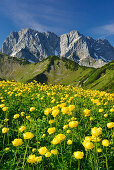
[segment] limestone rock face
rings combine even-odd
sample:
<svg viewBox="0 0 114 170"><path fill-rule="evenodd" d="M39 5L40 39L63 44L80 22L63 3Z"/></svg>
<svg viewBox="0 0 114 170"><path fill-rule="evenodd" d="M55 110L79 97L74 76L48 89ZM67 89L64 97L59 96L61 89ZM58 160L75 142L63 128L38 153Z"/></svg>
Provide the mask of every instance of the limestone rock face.
<svg viewBox="0 0 114 170"><path fill-rule="evenodd" d="M23 29L18 32L13 32L8 36L4 42L0 51L13 57L24 58L30 62L35 62L40 61L46 58L51 55L56 55L60 57L65 57L74 61L82 65L90 67L96 67L94 68L100 67L104 65L108 62L112 60L114 60L114 48L106 39L102 40L100 39L96 40L90 37L86 37L78 32L79 31L72 31L68 33L61 35L60 37L55 34L51 32L46 32L42 33L35 30L30 29L26 28L27 29Z"/></svg>

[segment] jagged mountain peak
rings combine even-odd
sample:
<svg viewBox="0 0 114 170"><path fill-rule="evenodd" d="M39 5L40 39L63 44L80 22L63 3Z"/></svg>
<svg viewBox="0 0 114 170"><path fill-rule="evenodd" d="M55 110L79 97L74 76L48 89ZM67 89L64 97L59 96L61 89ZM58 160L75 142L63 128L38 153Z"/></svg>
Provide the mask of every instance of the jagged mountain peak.
<svg viewBox="0 0 114 170"><path fill-rule="evenodd" d="M110 43L106 39L102 40L103 39L98 39L96 40L91 37L87 37L82 34L76 30L74 30L65 34L61 35L60 37L55 34L56 33L50 32L40 32L36 30L34 30L30 28L24 28L18 32L15 31L10 34L4 42L1 49L1 52L12 56L13 57L15 56L19 58L24 58L29 61L31 62L35 62L40 61L46 58L51 55L56 55L60 57L65 57L79 63L81 65L92 67L100 67L107 63L108 62L114 59L114 47L112 47Z"/></svg>

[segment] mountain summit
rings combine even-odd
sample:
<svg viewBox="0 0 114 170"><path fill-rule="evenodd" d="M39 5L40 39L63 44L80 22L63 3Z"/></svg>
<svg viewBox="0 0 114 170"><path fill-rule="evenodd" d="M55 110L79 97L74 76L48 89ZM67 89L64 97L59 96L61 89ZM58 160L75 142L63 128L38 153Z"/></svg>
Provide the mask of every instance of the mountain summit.
<svg viewBox="0 0 114 170"><path fill-rule="evenodd" d="M80 64L80 65L92 67L100 67L104 65L108 62L112 60L114 60L114 48L106 39L102 40L100 39L96 40L90 37L87 37L77 31L72 31L68 33L61 35L60 37L55 34L51 32L43 32L43 33L28 28L24 29L23 29L18 32L13 32L7 37L2 46L1 51L1 52L11 56L14 57L14 56L18 58L24 58L30 62L34 62L41 61L51 55L55 55L60 57L64 57L74 61Z"/></svg>

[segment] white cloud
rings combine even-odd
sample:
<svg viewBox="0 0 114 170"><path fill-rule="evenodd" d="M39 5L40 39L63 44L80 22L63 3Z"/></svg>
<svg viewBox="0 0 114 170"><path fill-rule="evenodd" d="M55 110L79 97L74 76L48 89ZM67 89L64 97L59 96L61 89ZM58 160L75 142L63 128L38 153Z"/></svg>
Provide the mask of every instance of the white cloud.
<svg viewBox="0 0 114 170"><path fill-rule="evenodd" d="M94 34L100 36L100 38L104 38L110 36L110 35L114 35L114 23L110 24L108 24L94 28L92 31Z"/></svg>
<svg viewBox="0 0 114 170"><path fill-rule="evenodd" d="M43 0L38 2L40 3L32 3L35 1L29 0L24 0L26 1L20 0L0 0L0 11L6 15L11 20L17 25L21 28L24 27L29 27L37 30L43 32L48 30L57 32L57 29L60 30L60 24L66 24L68 21L68 16L66 19L66 12L57 8L52 4L53 0ZM54 26L54 23L58 25L58 28Z"/></svg>

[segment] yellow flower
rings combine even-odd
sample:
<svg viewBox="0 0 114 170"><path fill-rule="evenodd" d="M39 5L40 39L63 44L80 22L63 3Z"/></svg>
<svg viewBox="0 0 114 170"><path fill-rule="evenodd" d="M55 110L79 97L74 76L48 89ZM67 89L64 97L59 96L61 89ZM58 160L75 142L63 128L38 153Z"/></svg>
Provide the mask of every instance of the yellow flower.
<svg viewBox="0 0 114 170"><path fill-rule="evenodd" d="M48 128L47 132L50 134L54 133L56 130L56 128L54 127L50 128Z"/></svg>
<svg viewBox="0 0 114 170"><path fill-rule="evenodd" d="M33 147L32 152L34 152L38 149L34 148Z"/></svg>
<svg viewBox="0 0 114 170"><path fill-rule="evenodd" d="M3 111L7 111L8 109L8 107L3 107L2 109Z"/></svg>
<svg viewBox="0 0 114 170"><path fill-rule="evenodd" d="M25 114L25 112L21 112L21 113L22 118Z"/></svg>
<svg viewBox="0 0 114 170"><path fill-rule="evenodd" d="M48 114L53 110L50 108L48 108L44 110L44 114L46 115L50 115Z"/></svg>
<svg viewBox="0 0 114 170"><path fill-rule="evenodd" d="M25 126L21 126L19 129L20 132L22 132L27 128Z"/></svg>
<svg viewBox="0 0 114 170"><path fill-rule="evenodd" d="M30 132L25 132L27 133L23 133L24 140L25 139L31 139L35 136Z"/></svg>
<svg viewBox="0 0 114 170"><path fill-rule="evenodd" d="M72 140L68 140L67 143L69 145L73 144L72 143Z"/></svg>
<svg viewBox="0 0 114 170"><path fill-rule="evenodd" d="M98 136L102 134L102 128L100 126L99 128L95 127L91 129L91 134L94 136Z"/></svg>
<svg viewBox="0 0 114 170"><path fill-rule="evenodd" d="M94 120L93 119L93 117L90 117L90 121Z"/></svg>
<svg viewBox="0 0 114 170"><path fill-rule="evenodd" d="M108 114L104 114L105 119L107 116L108 118Z"/></svg>
<svg viewBox="0 0 114 170"><path fill-rule="evenodd" d="M27 118L25 119L29 119L28 120L32 117L29 115L25 117Z"/></svg>
<svg viewBox="0 0 114 170"><path fill-rule="evenodd" d="M59 114L59 110L58 109L54 109L56 110L53 110L51 115L54 117L55 117Z"/></svg>
<svg viewBox="0 0 114 170"><path fill-rule="evenodd" d="M45 157L50 157L51 155L50 151L49 153L48 151L45 155Z"/></svg>
<svg viewBox="0 0 114 170"><path fill-rule="evenodd" d="M57 149L53 149L52 151L51 149L51 154L57 155L58 154L58 150Z"/></svg>
<svg viewBox="0 0 114 170"><path fill-rule="evenodd" d="M4 150L7 151L11 148L6 147Z"/></svg>
<svg viewBox="0 0 114 170"><path fill-rule="evenodd" d="M93 143L88 141L84 144L85 149L93 149L94 147Z"/></svg>
<svg viewBox="0 0 114 170"><path fill-rule="evenodd" d="M101 140L102 139L97 136L92 136L92 141L95 142L100 142Z"/></svg>
<svg viewBox="0 0 114 170"><path fill-rule="evenodd" d="M90 116L90 110L89 109L85 109L83 112L83 114L86 116L84 117Z"/></svg>
<svg viewBox="0 0 114 170"><path fill-rule="evenodd" d="M48 149L45 147L41 147L39 150L38 148L39 154L44 155L48 152Z"/></svg>
<svg viewBox="0 0 114 170"><path fill-rule="evenodd" d="M114 122L110 122L108 123L107 124L108 129L109 128L113 128L114 126Z"/></svg>
<svg viewBox="0 0 114 170"><path fill-rule="evenodd" d="M68 109L69 107L69 111L73 111L75 109L75 105L69 105Z"/></svg>
<svg viewBox="0 0 114 170"><path fill-rule="evenodd" d="M103 112L104 109L99 109L99 112Z"/></svg>
<svg viewBox="0 0 114 170"><path fill-rule="evenodd" d="M67 107L62 107L62 109L61 110L63 114L67 114L69 112L69 108Z"/></svg>
<svg viewBox="0 0 114 170"><path fill-rule="evenodd" d="M43 138L47 135L45 134L43 134L42 137Z"/></svg>
<svg viewBox="0 0 114 170"><path fill-rule="evenodd" d="M97 152L99 153L103 151L102 150L101 148L97 148Z"/></svg>
<svg viewBox="0 0 114 170"><path fill-rule="evenodd" d="M55 138L50 142L55 145L55 144L59 144L60 142L60 140L56 138Z"/></svg>
<svg viewBox="0 0 114 170"><path fill-rule="evenodd" d="M93 136L86 136L85 139L85 141L91 141L92 137Z"/></svg>
<svg viewBox="0 0 114 170"><path fill-rule="evenodd" d="M103 139L105 140L102 140L102 145L106 147L110 145L109 141L107 139Z"/></svg>
<svg viewBox="0 0 114 170"><path fill-rule="evenodd" d="M114 108L112 108L111 107L110 112L114 112Z"/></svg>
<svg viewBox="0 0 114 170"><path fill-rule="evenodd" d="M2 129L2 133L8 133L9 130L10 129L5 127Z"/></svg>
<svg viewBox="0 0 114 170"><path fill-rule="evenodd" d="M63 129L67 129L68 127L68 125L64 125L63 128Z"/></svg>
<svg viewBox="0 0 114 170"><path fill-rule="evenodd" d="M22 139L14 139L14 141L12 141L12 143L15 147L19 146L23 144Z"/></svg>
<svg viewBox="0 0 114 170"><path fill-rule="evenodd" d="M59 134L55 136L55 138L50 142L53 144L58 144L66 138L67 137L63 134Z"/></svg>
<svg viewBox="0 0 114 170"><path fill-rule="evenodd" d="M84 153L80 151L76 151L78 152L74 152L73 155L76 159L82 159L84 155Z"/></svg>
<svg viewBox="0 0 114 170"><path fill-rule="evenodd" d="M31 107L30 110L30 112L35 111L35 107Z"/></svg>
<svg viewBox="0 0 114 170"><path fill-rule="evenodd" d="M50 121L49 119L49 124L51 124L55 122L55 120L51 119Z"/></svg>
<svg viewBox="0 0 114 170"><path fill-rule="evenodd" d="M78 121L73 121L69 122L69 127L73 128L78 126Z"/></svg>
<svg viewBox="0 0 114 170"><path fill-rule="evenodd" d="M27 158L27 162L31 163L32 164L36 162L36 158L35 155L29 155L28 160Z"/></svg>
<svg viewBox="0 0 114 170"><path fill-rule="evenodd" d="M6 104L0 104L0 108L3 108L5 105Z"/></svg>
<svg viewBox="0 0 114 170"><path fill-rule="evenodd" d="M69 133L72 131L70 130L65 131L68 133Z"/></svg>
<svg viewBox="0 0 114 170"><path fill-rule="evenodd" d="M15 119L19 118L21 116L18 114L16 114L12 117Z"/></svg>
<svg viewBox="0 0 114 170"><path fill-rule="evenodd" d="M42 156L38 156L37 158L36 156L36 162L41 162L42 160Z"/></svg>

